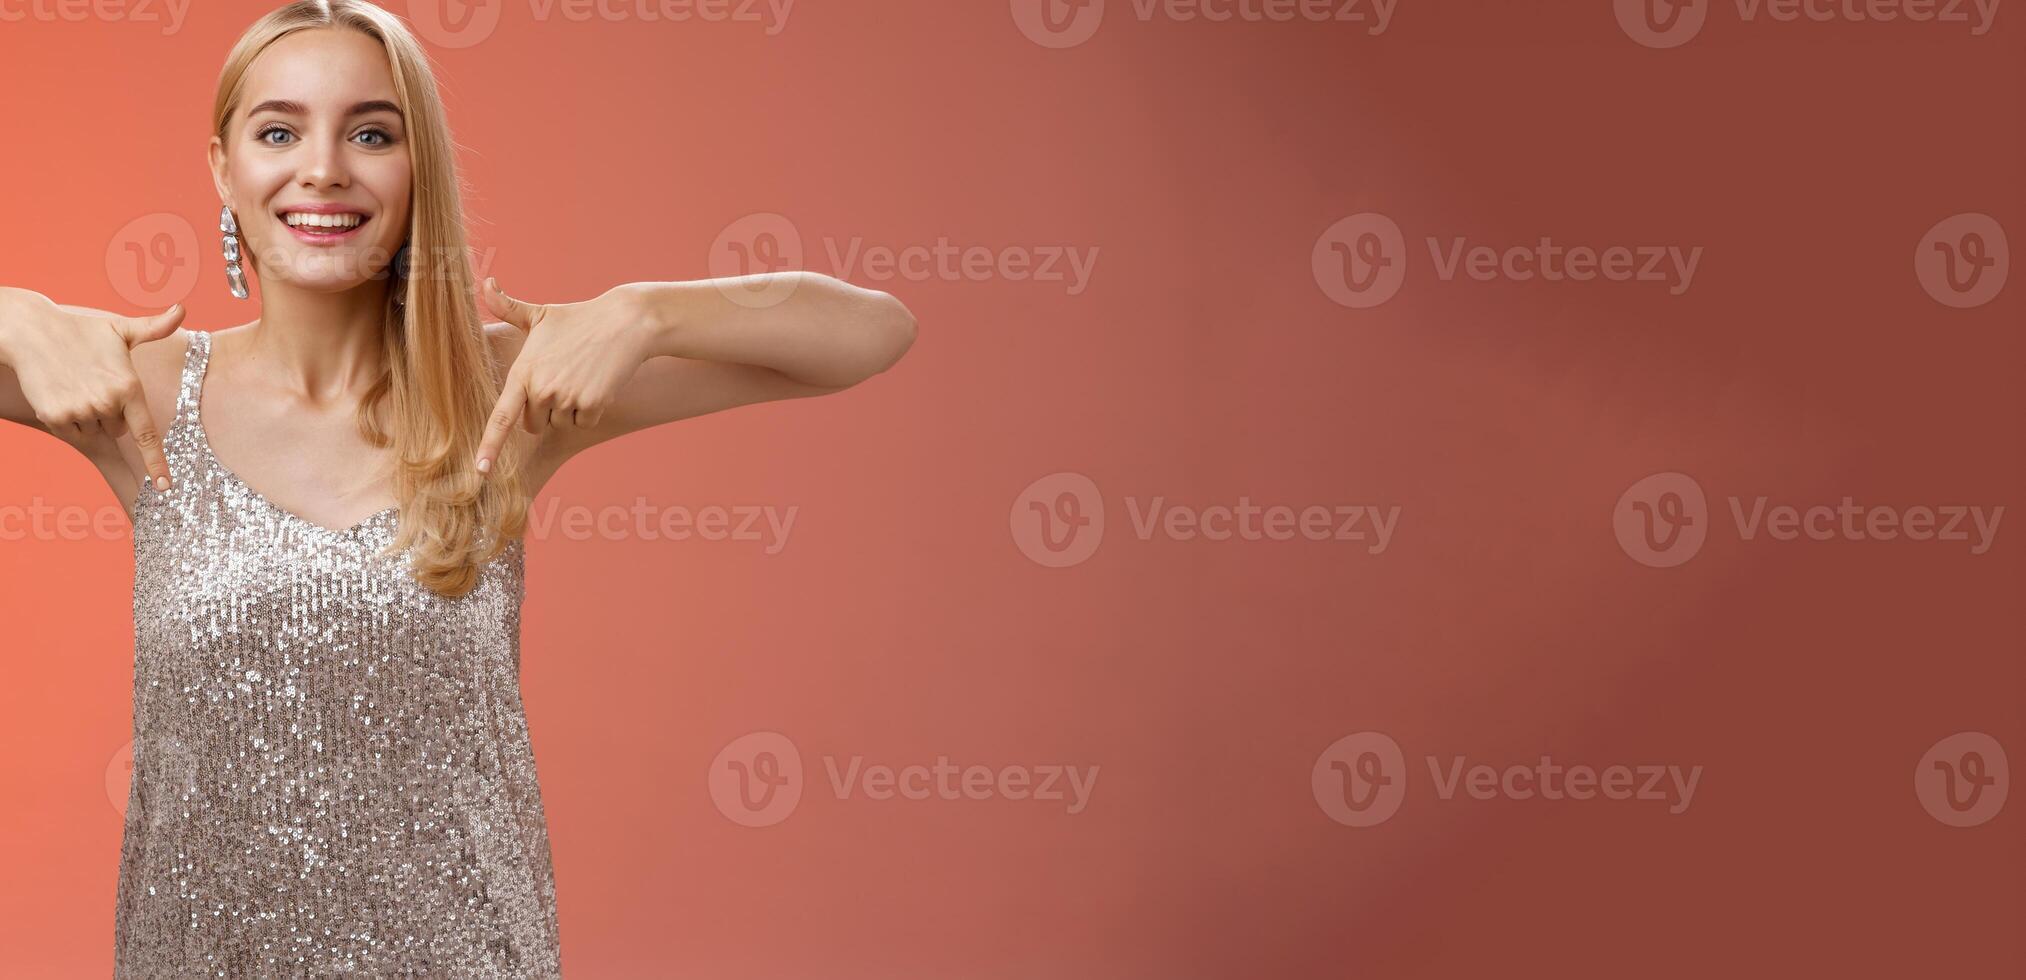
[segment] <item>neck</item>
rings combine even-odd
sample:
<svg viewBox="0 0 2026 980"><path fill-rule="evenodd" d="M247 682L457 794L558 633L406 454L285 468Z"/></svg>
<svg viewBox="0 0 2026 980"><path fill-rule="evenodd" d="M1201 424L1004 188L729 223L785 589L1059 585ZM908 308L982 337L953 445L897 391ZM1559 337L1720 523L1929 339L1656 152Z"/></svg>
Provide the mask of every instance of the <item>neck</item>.
<svg viewBox="0 0 2026 980"><path fill-rule="evenodd" d="M275 383L285 385L310 401L357 400L382 374L385 284L370 282L338 293L305 290L286 283L264 284L261 294L262 313L249 332L246 357L266 362L264 372Z"/></svg>

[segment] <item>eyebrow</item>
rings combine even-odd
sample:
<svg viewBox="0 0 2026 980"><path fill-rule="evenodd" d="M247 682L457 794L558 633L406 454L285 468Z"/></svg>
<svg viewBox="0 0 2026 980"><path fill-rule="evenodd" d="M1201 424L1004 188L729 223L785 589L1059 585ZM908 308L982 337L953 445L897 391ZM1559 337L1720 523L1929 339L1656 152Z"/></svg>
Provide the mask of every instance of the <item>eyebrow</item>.
<svg viewBox="0 0 2026 980"><path fill-rule="evenodd" d="M308 115L309 111L303 104L295 101L278 99L264 101L250 109L247 114L249 118L264 111L272 111L287 114ZM401 118L401 110L396 103L384 100L371 100L358 103L350 107L345 115L353 116L376 112L389 112Z"/></svg>

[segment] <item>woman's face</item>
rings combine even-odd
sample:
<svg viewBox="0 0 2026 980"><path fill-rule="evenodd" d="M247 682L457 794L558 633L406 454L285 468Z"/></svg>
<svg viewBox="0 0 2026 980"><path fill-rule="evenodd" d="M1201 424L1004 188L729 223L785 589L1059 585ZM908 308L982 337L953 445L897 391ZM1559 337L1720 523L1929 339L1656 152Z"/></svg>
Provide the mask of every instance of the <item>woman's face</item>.
<svg viewBox="0 0 2026 980"><path fill-rule="evenodd" d="M309 29L286 36L257 56L244 77L243 96L222 139L213 139L210 162L219 193L236 215L243 250L248 252L266 288L283 281L316 292L342 292L381 277L407 237L412 173L407 137L384 47L369 36L349 29Z"/></svg>

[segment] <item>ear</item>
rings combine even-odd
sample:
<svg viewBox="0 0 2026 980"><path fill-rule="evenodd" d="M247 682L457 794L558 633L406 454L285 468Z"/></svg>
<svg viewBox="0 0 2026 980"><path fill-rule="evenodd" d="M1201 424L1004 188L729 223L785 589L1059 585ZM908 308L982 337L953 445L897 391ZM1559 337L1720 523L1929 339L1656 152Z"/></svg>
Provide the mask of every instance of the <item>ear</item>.
<svg viewBox="0 0 2026 980"><path fill-rule="evenodd" d="M229 190L227 163L227 156L221 139L214 135L209 142L208 158L215 189L221 202L228 203L232 200Z"/></svg>

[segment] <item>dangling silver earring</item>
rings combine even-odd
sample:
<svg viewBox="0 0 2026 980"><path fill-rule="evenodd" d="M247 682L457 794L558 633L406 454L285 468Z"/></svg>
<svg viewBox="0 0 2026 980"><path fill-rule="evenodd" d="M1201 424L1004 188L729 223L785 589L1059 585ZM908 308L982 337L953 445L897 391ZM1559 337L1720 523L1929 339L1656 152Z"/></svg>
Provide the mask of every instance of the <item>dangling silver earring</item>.
<svg viewBox="0 0 2026 980"><path fill-rule="evenodd" d="M220 228L223 233L223 254L227 261L226 271L231 294L238 299L247 299L249 295L240 261L240 246L238 236L239 232L233 212L228 205L221 208Z"/></svg>

